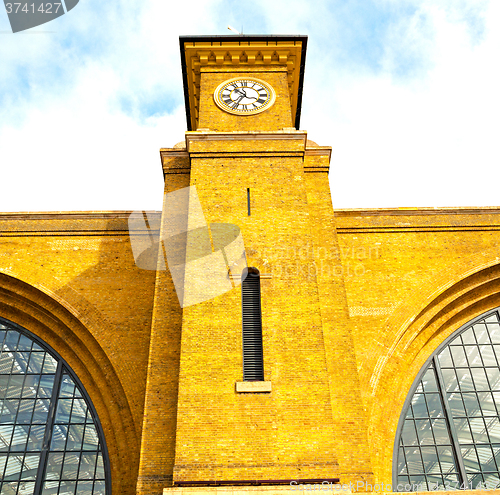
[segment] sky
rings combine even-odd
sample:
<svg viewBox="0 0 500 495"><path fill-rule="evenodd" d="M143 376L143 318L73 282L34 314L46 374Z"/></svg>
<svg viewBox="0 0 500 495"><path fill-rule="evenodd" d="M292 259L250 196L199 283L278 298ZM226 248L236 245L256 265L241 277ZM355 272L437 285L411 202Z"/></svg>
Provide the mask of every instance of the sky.
<svg viewBox="0 0 500 495"><path fill-rule="evenodd" d="M301 127L312 141L333 148L330 176L333 206L341 208L500 206L500 0L255 0L248 2L213 0L170 2L163 0L81 0L72 11L48 23L13 35L5 9L0 4L0 211L161 210L163 186L159 149L183 141L186 124L178 39L180 35L229 35L228 24L248 34L297 34L309 36L303 93Z"/></svg>

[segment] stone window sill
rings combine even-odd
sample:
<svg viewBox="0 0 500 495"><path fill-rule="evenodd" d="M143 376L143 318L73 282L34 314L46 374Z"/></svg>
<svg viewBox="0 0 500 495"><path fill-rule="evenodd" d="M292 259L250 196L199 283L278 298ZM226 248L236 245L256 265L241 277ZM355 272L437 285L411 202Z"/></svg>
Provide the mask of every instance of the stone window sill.
<svg viewBox="0 0 500 495"><path fill-rule="evenodd" d="M271 381L245 381L243 382L236 382L236 393L271 393Z"/></svg>

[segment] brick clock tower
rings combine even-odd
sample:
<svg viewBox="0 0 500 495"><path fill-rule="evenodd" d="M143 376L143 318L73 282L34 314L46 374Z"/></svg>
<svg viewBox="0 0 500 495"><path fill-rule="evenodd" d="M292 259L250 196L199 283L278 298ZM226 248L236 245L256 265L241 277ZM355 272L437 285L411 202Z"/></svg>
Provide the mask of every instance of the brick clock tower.
<svg viewBox="0 0 500 495"><path fill-rule="evenodd" d="M242 284L202 302L181 307L169 267L157 272L138 487L139 494L165 493L194 485L197 491L213 491L217 485L273 485L275 490L288 489L292 480L371 480L365 414L362 406L328 179L331 148L315 145L299 127L307 36L181 36L180 44L188 129L183 143L161 150L166 194L195 185L207 224L222 223L239 226L244 243L249 274ZM162 224L164 229L170 206L165 202Z"/></svg>

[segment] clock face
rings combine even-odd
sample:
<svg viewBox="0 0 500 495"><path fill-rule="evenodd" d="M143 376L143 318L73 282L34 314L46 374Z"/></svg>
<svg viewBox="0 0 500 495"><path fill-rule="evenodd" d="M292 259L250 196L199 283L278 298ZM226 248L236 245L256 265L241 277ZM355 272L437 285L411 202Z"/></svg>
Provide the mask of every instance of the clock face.
<svg viewBox="0 0 500 495"><path fill-rule="evenodd" d="M236 78L224 82L218 86L214 93L214 98L217 105L223 110L229 113L240 115L252 115L263 111L270 107L274 102L276 97L273 88L268 84L263 81L252 78Z"/></svg>

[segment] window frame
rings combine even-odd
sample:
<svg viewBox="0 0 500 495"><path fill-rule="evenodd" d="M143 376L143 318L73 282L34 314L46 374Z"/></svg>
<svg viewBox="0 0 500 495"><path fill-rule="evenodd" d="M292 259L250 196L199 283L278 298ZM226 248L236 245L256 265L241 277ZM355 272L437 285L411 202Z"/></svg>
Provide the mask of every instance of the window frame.
<svg viewBox="0 0 500 495"><path fill-rule="evenodd" d="M67 374L74 382L85 401L97 432L101 449L104 468L105 486L105 491L106 495L111 495L111 471L109 454L103 429L93 402L90 397L83 384L65 359L47 343L30 331L16 323L6 318L0 316L0 323L9 327L30 339L53 357L57 362L57 366L55 374L53 396L50 401L49 408L45 430L44 440L40 452L40 459L35 480L35 487L32 495L41 495L46 474L50 449L50 443L45 443L45 438L48 434L49 441L53 433L55 418L60 390L64 374Z"/></svg>
<svg viewBox="0 0 500 495"><path fill-rule="evenodd" d="M460 483L465 489L472 490L477 488L470 487L465 468L463 458L460 453L460 446L457 437L454 424L450 424L450 418L453 422L454 417L449 413L449 405L446 400L446 391L443 392L443 386L442 377L438 355L456 339L460 335L480 321L486 319L495 313L500 324L500 306L483 313L462 325L444 340L432 353L422 366L415 378L408 392L400 414L393 447L392 468L392 483L393 491L397 493L398 479L398 462L400 442L408 409L419 385L426 372L433 366L437 382L445 419L452 446L453 455L456 465ZM472 369L469 365L468 369Z"/></svg>

